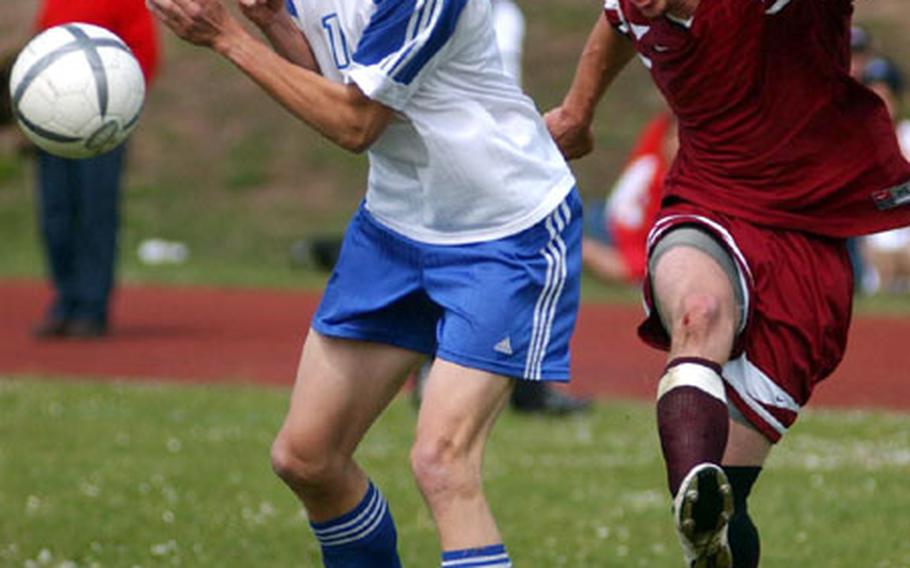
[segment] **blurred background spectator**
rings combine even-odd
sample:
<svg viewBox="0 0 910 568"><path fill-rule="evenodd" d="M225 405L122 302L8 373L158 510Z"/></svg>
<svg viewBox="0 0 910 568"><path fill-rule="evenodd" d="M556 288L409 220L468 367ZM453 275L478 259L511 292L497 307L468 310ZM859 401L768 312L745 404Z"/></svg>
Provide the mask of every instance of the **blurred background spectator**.
<svg viewBox="0 0 910 568"><path fill-rule="evenodd" d="M875 54L872 37L868 30L860 25L853 25L851 29L850 48L851 55L850 62L850 75L856 80L861 82L866 64ZM846 240L854 275L855 293L869 293L870 273L866 257L865 239L861 237L853 237Z"/></svg>
<svg viewBox="0 0 910 568"><path fill-rule="evenodd" d="M868 60L874 56L874 52L871 35L866 28L859 25L853 25L851 28L851 39L850 48L851 52L850 71L850 75L857 80L861 80L863 71Z"/></svg>
<svg viewBox="0 0 910 568"><path fill-rule="evenodd" d="M866 292L883 292L900 293L910 291L910 226L867 236L864 240L865 257L867 264L863 287ZM863 69L862 82L881 97L894 121L898 139L905 156L910 160L910 121L901 117L904 82L902 73L895 63L883 56L875 56L867 61Z"/></svg>
<svg viewBox="0 0 910 568"><path fill-rule="evenodd" d="M37 149L37 180L39 196L38 210L45 254L54 295L44 319L33 330L35 337L45 339L69 337L96 338L108 333L110 301L113 289L119 225L121 184L126 157L126 144L112 151L90 159L76 160L61 158ZM104 27L121 36L139 60L148 85L154 76L158 61L158 41L155 26L143 0L45 0L40 6L37 19L37 31L70 22L86 22Z"/></svg>
<svg viewBox="0 0 910 568"><path fill-rule="evenodd" d="M586 203L586 234L583 240L583 262L586 269L599 280L609 283L638 283L644 278L646 266L646 240L659 208L664 179L678 149L676 119L667 111L655 117L645 126L620 176L609 192L606 200L597 200Z"/></svg>

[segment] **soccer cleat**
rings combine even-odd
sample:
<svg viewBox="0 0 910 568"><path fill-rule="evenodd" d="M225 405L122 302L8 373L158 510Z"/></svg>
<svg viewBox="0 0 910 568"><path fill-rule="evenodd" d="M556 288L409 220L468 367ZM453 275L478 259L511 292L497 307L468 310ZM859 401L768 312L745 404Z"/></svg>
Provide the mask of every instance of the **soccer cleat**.
<svg viewBox="0 0 910 568"><path fill-rule="evenodd" d="M732 554L727 537L728 523L733 513L733 499L732 488L723 470L717 465L710 463L703 463L694 467L683 480L675 498L673 506L674 519L678 536L688 568L733 568Z"/></svg>

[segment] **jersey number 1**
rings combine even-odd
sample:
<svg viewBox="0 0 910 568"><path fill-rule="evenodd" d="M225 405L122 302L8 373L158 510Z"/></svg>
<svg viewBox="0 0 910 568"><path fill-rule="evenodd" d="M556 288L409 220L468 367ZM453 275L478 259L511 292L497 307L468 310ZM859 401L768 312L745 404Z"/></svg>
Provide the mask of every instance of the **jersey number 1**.
<svg viewBox="0 0 910 568"><path fill-rule="evenodd" d="M322 17L322 25L327 36L328 42L331 47L335 64L338 69L345 69L350 65L351 61L346 39L336 12Z"/></svg>

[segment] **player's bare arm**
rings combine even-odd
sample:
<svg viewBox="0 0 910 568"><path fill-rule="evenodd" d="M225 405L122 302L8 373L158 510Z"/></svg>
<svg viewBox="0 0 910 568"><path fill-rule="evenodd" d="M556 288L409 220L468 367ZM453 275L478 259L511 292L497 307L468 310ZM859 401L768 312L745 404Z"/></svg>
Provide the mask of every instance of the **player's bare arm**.
<svg viewBox="0 0 910 568"><path fill-rule="evenodd" d="M218 0L148 0L148 5L153 14L185 41L213 50L229 60L258 84L289 111L339 146L354 152L362 152L376 140L391 120L394 110L366 97L355 84L345 85L333 82L310 70L289 61L255 38L238 22Z"/></svg>
<svg viewBox="0 0 910 568"><path fill-rule="evenodd" d="M605 91L615 78L631 59L634 54L633 46L626 38L612 28L606 18L600 17L590 34L580 58L572 84L561 105L548 112L545 116L548 129L565 157L569 159L577 159L591 152L594 147L592 125L596 108Z"/></svg>
<svg viewBox="0 0 910 568"><path fill-rule="evenodd" d="M319 72L318 64L305 37L293 23L288 12L285 8L285 0L239 0L238 4L243 15L256 25L270 42L275 51L290 61L314 72Z"/></svg>

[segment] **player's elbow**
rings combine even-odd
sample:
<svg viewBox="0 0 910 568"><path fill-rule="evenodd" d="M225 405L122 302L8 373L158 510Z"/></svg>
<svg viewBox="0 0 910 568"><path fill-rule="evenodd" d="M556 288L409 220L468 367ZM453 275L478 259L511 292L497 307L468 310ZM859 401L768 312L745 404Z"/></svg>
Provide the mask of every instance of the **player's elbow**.
<svg viewBox="0 0 910 568"><path fill-rule="evenodd" d="M367 150L381 135L391 118L392 112L389 108L366 97L356 88L352 87L348 94L348 98L343 119L343 126L336 142L345 149L358 154Z"/></svg>
<svg viewBox="0 0 910 568"><path fill-rule="evenodd" d="M371 133L363 124L352 124L344 130L346 131L335 141L344 149L356 154L360 154L369 149L378 136Z"/></svg>

